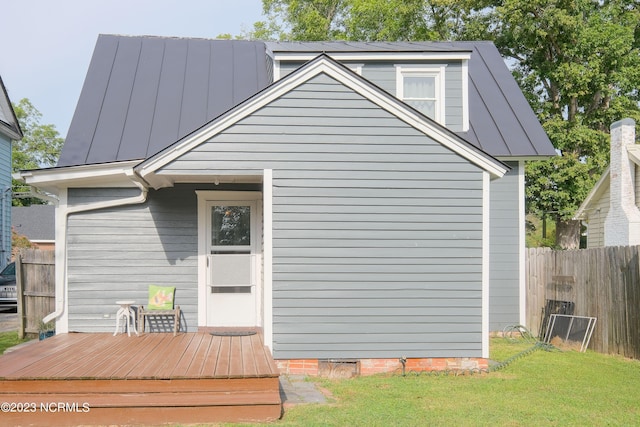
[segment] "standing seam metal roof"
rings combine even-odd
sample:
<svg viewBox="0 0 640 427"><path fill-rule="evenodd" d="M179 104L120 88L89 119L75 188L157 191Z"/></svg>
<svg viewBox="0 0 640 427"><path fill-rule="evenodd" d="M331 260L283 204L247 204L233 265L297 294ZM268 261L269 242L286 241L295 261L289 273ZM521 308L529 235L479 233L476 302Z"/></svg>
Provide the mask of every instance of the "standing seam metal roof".
<svg viewBox="0 0 640 427"><path fill-rule="evenodd" d="M57 166L71 166L148 158L265 88L272 82L269 52L289 53L298 52L320 53L343 52L470 52L469 69L469 102L470 130L458 134L477 147L496 157L550 156L555 154L552 145L494 45L489 42L411 42L390 43L332 42L289 43L138 36L99 35L85 81L59 161Z"/></svg>
<svg viewBox="0 0 640 427"><path fill-rule="evenodd" d="M147 158L269 85L265 45L261 42L216 40L187 38L139 37L100 35L98 39L85 81L58 164L64 166L91 164Z"/></svg>

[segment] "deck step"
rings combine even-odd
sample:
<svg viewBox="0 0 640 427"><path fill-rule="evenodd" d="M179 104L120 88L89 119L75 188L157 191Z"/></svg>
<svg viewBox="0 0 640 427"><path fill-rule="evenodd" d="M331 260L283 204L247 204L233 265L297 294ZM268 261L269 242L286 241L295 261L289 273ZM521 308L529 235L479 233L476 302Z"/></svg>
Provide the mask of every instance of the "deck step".
<svg viewBox="0 0 640 427"><path fill-rule="evenodd" d="M37 393L1 395L3 402L14 403L35 402L39 407L41 402L46 405L52 402L62 402L77 403L81 406L86 403L90 408L123 408L156 407L193 407L218 406L279 405L281 401L279 390L274 391L216 392L173 392L151 393L129 393L125 394L115 393L67 393L63 394Z"/></svg>
<svg viewBox="0 0 640 427"><path fill-rule="evenodd" d="M125 394L130 393L184 392L222 392L267 391L279 389L279 377L265 377L263 378L216 379L211 378L159 380L153 379L94 379L90 378L82 379L20 379L0 380L0 396L7 394L26 394L37 393L45 390L51 394L77 393L86 394L100 392Z"/></svg>
<svg viewBox="0 0 640 427"><path fill-rule="evenodd" d="M183 424L233 422L261 422L277 420L282 416L282 406L279 390L264 391L208 392L199 391L195 392L113 393L104 390L94 393L26 393L16 394L0 393L0 397L10 409L15 408L15 412L3 412L2 417L2 425L59 426L119 424L128 425L157 425L160 420L164 423L178 423Z"/></svg>
<svg viewBox="0 0 640 427"><path fill-rule="evenodd" d="M251 423L275 421L282 416L282 405L221 406L193 407L144 407L120 409L116 408L90 408L86 410L82 405L67 409L57 407L55 402L48 410L37 410L33 412L7 412L2 414L2 425L43 427L126 425L142 426L207 424L230 423Z"/></svg>

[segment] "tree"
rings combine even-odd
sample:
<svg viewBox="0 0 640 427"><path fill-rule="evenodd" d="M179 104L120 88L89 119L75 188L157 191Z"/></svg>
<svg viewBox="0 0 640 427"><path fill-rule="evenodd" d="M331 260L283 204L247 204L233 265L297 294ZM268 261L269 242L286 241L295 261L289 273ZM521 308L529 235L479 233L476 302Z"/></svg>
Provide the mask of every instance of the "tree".
<svg viewBox="0 0 640 427"><path fill-rule="evenodd" d="M23 249L35 248L35 246L27 237L16 232L12 226L11 230L12 234L12 258L15 259L19 252Z"/></svg>
<svg viewBox="0 0 640 427"><path fill-rule="evenodd" d="M12 144L12 173L22 170L37 169L55 166L61 150L64 140L52 124L41 124L42 115L28 99L24 98L17 103L13 107L23 133L23 139ZM33 204L43 204L43 200L33 197L15 197L30 191L21 183L13 180L13 206L27 206Z"/></svg>
<svg viewBox="0 0 640 427"><path fill-rule="evenodd" d="M466 37L473 38L484 25L488 0L288 0L263 0L263 11L268 20L254 23L254 30L247 38L275 39L305 41L332 40L368 41L444 40L461 39Z"/></svg>
<svg viewBox="0 0 640 427"><path fill-rule="evenodd" d="M528 163L526 174L527 211L542 218L551 217L556 221L556 245L563 248L578 248L581 224L571 218L607 165L609 152L608 133L609 124L624 117L640 118L638 106L638 89L640 81L640 53L638 45L639 12L624 1L596 2L589 0L554 1L544 0L506 0L496 8L492 18L496 44L503 54L515 60L514 73L560 156L548 160Z"/></svg>
<svg viewBox="0 0 640 427"><path fill-rule="evenodd" d="M263 0L264 11L269 21L254 25L263 37L299 40L359 40L363 41L436 40L492 40L506 59L530 104L537 114L559 155L551 160L528 163L526 170L527 212L542 218L552 218L556 223L556 244L564 248L578 247L580 227L571 217L608 164L608 128L610 123L625 117L635 118L640 124L638 89L640 85L640 14L638 3L630 0L318 0Z"/></svg>

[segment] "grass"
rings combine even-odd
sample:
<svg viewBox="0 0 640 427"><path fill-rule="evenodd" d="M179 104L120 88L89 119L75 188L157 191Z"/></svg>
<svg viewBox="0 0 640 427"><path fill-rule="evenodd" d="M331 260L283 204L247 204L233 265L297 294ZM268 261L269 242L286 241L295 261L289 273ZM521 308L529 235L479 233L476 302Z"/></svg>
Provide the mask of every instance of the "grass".
<svg viewBox="0 0 640 427"><path fill-rule="evenodd" d="M12 331L10 332L4 332L0 333L0 355L3 354L6 349L27 341L30 339L19 340L17 331Z"/></svg>
<svg viewBox="0 0 640 427"><path fill-rule="evenodd" d="M279 426L474 426L605 426L631 426L640 424L640 362L589 352L539 350L514 361L505 368L491 373L467 376L436 376L422 375L361 377L347 380L312 379L332 393L332 402L324 405L300 405L287 409L283 419L273 424ZM530 347L529 343L511 343L499 337L492 340L491 359L502 361Z"/></svg>

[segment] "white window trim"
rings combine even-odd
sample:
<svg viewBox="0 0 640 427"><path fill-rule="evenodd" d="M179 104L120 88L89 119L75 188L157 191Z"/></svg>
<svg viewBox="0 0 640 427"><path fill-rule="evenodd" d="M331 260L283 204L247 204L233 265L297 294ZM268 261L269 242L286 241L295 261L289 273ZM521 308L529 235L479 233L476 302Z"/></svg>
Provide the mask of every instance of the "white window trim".
<svg viewBox="0 0 640 427"><path fill-rule="evenodd" d="M446 107L445 100L445 74L446 64L435 64L427 66L415 66L404 64L396 64L396 97L404 102L404 88L403 81L405 76L410 75L419 75L435 77L435 90L436 96L434 120L442 125L446 125L445 116Z"/></svg>
<svg viewBox="0 0 640 427"><path fill-rule="evenodd" d="M462 122L462 131L465 132L469 131L469 76L468 72L469 70L468 63L469 63L468 59L462 60L462 115L463 113Z"/></svg>

